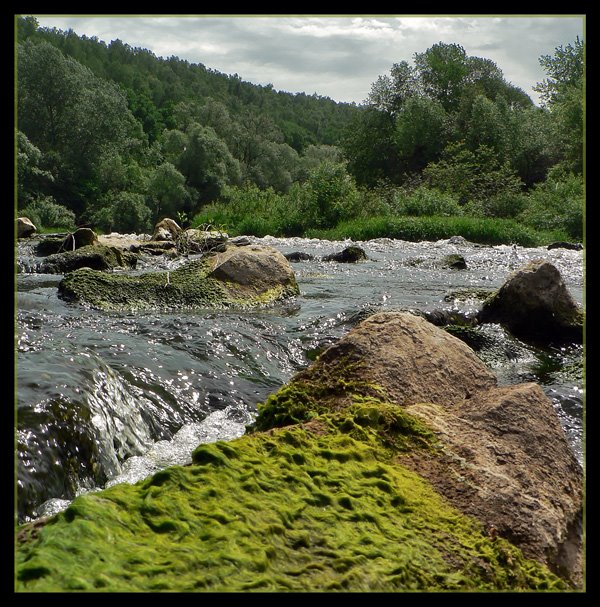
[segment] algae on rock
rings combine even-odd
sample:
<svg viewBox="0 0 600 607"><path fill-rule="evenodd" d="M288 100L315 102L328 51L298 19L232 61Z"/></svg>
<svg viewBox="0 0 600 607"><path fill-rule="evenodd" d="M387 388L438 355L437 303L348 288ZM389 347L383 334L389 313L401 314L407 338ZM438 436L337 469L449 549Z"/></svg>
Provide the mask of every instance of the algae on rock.
<svg viewBox="0 0 600 607"><path fill-rule="evenodd" d="M238 306L242 307L271 303L280 299L298 294L298 288L293 271L281 253L272 248L256 246L232 247L224 252L205 256L170 272L155 272L132 276L117 274L103 274L86 269L76 271L65 277L59 285L59 293L66 299L79 301L104 310L187 309Z"/></svg>

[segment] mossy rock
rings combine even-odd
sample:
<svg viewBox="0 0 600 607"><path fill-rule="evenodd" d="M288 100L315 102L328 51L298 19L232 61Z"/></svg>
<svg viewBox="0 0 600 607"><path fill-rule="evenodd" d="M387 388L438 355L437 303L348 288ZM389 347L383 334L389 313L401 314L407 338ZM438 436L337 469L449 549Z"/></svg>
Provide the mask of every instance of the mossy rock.
<svg viewBox="0 0 600 607"><path fill-rule="evenodd" d="M318 415L309 423L248 435L229 443L219 442L198 447L189 466L168 468L134 485L120 484L103 491L78 497L68 508L31 534L22 528L16 554L16 588L17 592L90 591L112 592L151 591L210 592L293 591L480 591L565 590L568 585L539 563L529 560L506 540L490 536L480 523L456 510L419 475L392 461L393 447L381 441L379 431L383 426L391 436L407 426L422 428L421 424L382 402L357 403L342 412ZM427 440L420 448L429 449Z"/></svg>
<svg viewBox="0 0 600 607"><path fill-rule="evenodd" d="M268 247L234 247L222 254L209 255L189 263L171 272L155 272L132 276L120 274L106 274L87 269L78 270L65 277L59 285L59 293L65 299L85 303L97 308L107 310L193 309L237 306L242 307L269 304L280 299L298 294L298 287L293 273L282 254Z"/></svg>
<svg viewBox="0 0 600 607"><path fill-rule="evenodd" d="M44 260L40 267L40 273L61 274L66 274L83 268L106 272L118 267L134 268L137 263L137 258L134 254L121 251L117 248L101 245L87 245L73 251L69 251L48 255Z"/></svg>

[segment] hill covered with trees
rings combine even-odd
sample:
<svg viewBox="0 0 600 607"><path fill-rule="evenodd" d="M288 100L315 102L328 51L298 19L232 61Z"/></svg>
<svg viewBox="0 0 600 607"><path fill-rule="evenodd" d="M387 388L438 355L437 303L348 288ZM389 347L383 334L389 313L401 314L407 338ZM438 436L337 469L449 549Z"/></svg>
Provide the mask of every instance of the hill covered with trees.
<svg viewBox="0 0 600 607"><path fill-rule="evenodd" d="M33 17L17 19L18 209L41 227L69 227L85 223L105 231L148 231L158 219L169 215L183 223L218 223L233 233L367 237L388 236L414 239L475 230L481 240L522 241L556 237L581 239L583 235L583 188L584 44L579 39L540 59L548 77L537 85L544 105L537 108L523 91L506 81L499 67L488 59L468 56L460 44L439 44L391 67L390 74L377 77L364 107L336 102L326 97L280 92L173 57L161 58L116 39L109 44L68 31L41 28Z"/></svg>

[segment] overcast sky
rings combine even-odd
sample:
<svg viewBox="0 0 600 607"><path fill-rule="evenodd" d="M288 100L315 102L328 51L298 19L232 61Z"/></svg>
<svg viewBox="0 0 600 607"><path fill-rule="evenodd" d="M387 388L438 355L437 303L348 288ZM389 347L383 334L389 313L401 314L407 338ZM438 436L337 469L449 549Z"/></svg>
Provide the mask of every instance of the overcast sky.
<svg viewBox="0 0 600 607"><path fill-rule="evenodd" d="M459 43L469 55L492 59L502 71L506 80L521 88L537 102L538 98L531 88L545 77L538 60L541 55L554 53L555 48L584 37L584 20L582 16L523 16L501 17L374 16L368 15L314 16L240 16L190 17L174 16L36 16L41 26L75 30L78 35L96 36L107 43L117 38L132 46L145 48L165 58L173 55L227 74L237 74L244 80L263 85L271 83L276 90L319 94L340 101L362 103L378 76L388 74L392 64L404 60L412 63L414 52L423 52L437 42Z"/></svg>

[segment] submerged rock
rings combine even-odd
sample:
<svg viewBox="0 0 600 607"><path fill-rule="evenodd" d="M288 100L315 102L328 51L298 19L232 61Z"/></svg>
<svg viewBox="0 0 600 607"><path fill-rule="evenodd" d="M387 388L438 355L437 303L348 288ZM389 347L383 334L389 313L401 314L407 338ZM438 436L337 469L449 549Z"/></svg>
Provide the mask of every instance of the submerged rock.
<svg viewBox="0 0 600 607"><path fill-rule="evenodd" d="M286 259L291 262L296 262L313 260L314 256L308 253L304 252L293 252L285 254Z"/></svg>
<svg viewBox="0 0 600 607"><path fill-rule="evenodd" d="M126 253L114 247L108 247L101 245L87 245L74 251L69 251L48 255L40 265L39 270L40 273L58 274L66 274L84 268L99 271L104 271L111 270L117 267L123 267L134 268L137 262L137 256Z"/></svg>
<svg viewBox="0 0 600 607"><path fill-rule="evenodd" d="M36 227L30 219L26 217L18 217L16 221L17 234L17 238L26 238L32 235L37 231Z"/></svg>
<svg viewBox="0 0 600 607"><path fill-rule="evenodd" d="M248 306L271 303L299 292L293 271L281 253L270 247L254 245L246 247L231 247L220 253L212 254L191 262L171 272L155 272L132 276L117 274L105 274L86 269L80 270L69 275L59 284L59 292L62 297L91 305L98 308L110 310L125 310L199 308L237 306Z"/></svg>
<svg viewBox="0 0 600 607"><path fill-rule="evenodd" d="M350 246L339 252L327 255L322 258L323 261L332 261L340 263L355 263L359 261L366 260L367 256L365 252L361 247L355 246Z"/></svg>
<svg viewBox="0 0 600 607"><path fill-rule="evenodd" d="M583 243L575 243L560 241L555 241L557 242L550 243L547 247L548 250L550 250L558 248L562 248L572 250L583 250Z"/></svg>
<svg viewBox="0 0 600 607"><path fill-rule="evenodd" d="M545 343L566 342L581 343L583 339L583 310L572 298L557 268L547 261L540 259L531 261L527 265L511 274L501 288L485 300L478 314L478 321L482 323L490 322L502 324L517 337Z"/></svg>
<svg viewBox="0 0 600 607"><path fill-rule="evenodd" d="M467 269L466 259L461 255L457 254L450 254L441 259L440 265L443 267L453 269Z"/></svg>

